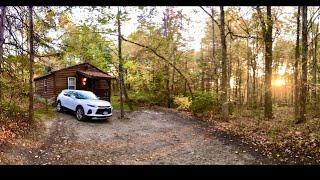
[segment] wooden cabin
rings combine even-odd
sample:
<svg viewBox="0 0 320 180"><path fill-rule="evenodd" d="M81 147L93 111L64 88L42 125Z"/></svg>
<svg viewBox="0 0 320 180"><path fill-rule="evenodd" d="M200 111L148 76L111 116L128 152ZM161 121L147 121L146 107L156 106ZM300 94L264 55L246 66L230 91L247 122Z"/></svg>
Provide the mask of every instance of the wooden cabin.
<svg viewBox="0 0 320 180"><path fill-rule="evenodd" d="M82 63L77 65L71 66L60 70L52 71L45 75L38 77L34 78L36 94L37 94L44 98L48 99L52 98L56 98L61 91L65 89L71 89L92 91L94 93L101 99L105 100L110 101L111 95L111 80L115 78L106 73L94 66L89 63Z"/></svg>

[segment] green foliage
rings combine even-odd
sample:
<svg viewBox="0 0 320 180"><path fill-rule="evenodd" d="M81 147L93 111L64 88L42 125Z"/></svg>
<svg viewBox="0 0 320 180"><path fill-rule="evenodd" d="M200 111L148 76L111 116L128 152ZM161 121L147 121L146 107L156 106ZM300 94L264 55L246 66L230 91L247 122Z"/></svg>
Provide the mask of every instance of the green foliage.
<svg viewBox="0 0 320 180"><path fill-rule="evenodd" d="M116 110L120 110L120 97L118 96L112 96L111 99L111 104L113 108L114 109ZM129 111L130 111L130 108L129 108L128 104L124 103L124 110ZM135 110L136 108L133 104L133 109Z"/></svg>
<svg viewBox="0 0 320 180"><path fill-rule="evenodd" d="M186 97L179 95L180 96L176 96L175 95L174 100L175 105L179 106L176 108L179 110L188 110L192 103L192 101L188 98L190 97Z"/></svg>
<svg viewBox="0 0 320 180"><path fill-rule="evenodd" d="M17 103L13 102L9 102L5 101L0 104L2 111L1 115L0 120L2 119L9 120L13 120L17 118L21 117L25 115L27 111L25 110L27 109L20 106Z"/></svg>
<svg viewBox="0 0 320 180"><path fill-rule="evenodd" d="M190 107L191 112L195 114L202 113L206 112L213 109L214 106L218 106L217 96L207 92L196 92L194 95L194 100L193 98L192 103Z"/></svg>
<svg viewBox="0 0 320 180"><path fill-rule="evenodd" d="M101 34L95 32L95 29L85 25L81 26L72 26L68 29L68 33L63 37L64 51L63 59L62 64L72 65L81 62L89 62L101 69L108 71L110 70L110 65L112 62L111 49L112 44L104 39Z"/></svg>
<svg viewBox="0 0 320 180"><path fill-rule="evenodd" d="M131 93L129 95L132 101L137 104L141 104L150 103L152 104L156 102L156 98L152 93L148 93L143 91L137 91L133 92L129 92Z"/></svg>

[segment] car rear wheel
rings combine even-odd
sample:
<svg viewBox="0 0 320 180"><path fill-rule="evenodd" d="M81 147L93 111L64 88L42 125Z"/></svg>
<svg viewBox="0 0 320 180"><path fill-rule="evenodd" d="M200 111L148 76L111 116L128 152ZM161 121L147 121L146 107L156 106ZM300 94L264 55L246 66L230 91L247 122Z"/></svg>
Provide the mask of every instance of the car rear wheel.
<svg viewBox="0 0 320 180"><path fill-rule="evenodd" d="M85 117L84 111L82 107L78 107L76 110L76 116L77 120L82 121L86 118Z"/></svg>

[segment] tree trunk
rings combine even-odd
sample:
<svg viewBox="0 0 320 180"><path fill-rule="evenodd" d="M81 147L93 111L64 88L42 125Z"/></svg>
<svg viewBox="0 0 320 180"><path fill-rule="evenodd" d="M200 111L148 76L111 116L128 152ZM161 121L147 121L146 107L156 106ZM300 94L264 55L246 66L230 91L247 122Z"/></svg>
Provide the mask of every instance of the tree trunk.
<svg viewBox="0 0 320 180"><path fill-rule="evenodd" d="M259 6L257 9L259 18L261 23L262 31L265 47L265 81L264 85L265 83L264 108L264 117L268 119L269 119L273 118L272 105L272 88L271 84L272 76L272 32L273 26L271 10L271 6L267 6L267 22L265 22L260 9Z"/></svg>
<svg viewBox="0 0 320 180"><path fill-rule="evenodd" d="M33 45L34 41L33 22L33 6L30 6L28 7L29 11L29 48L30 52L29 69L29 120L31 123L34 119L34 116L33 105L34 103L33 98L34 94L33 83L34 70L33 72L34 56L34 49Z"/></svg>
<svg viewBox="0 0 320 180"><path fill-rule="evenodd" d="M174 88L175 82L175 70L176 69L172 68L172 78L171 83L172 81L171 86L171 91L173 94L174 96L175 94L175 86ZM175 67L175 58L173 58L173 64Z"/></svg>
<svg viewBox="0 0 320 180"><path fill-rule="evenodd" d="M4 28L5 28L4 24L6 12L6 6L1 6L0 8L1 12L0 17L0 114L2 111L2 85L1 83L2 71L3 54L4 50L3 52L4 36Z"/></svg>
<svg viewBox="0 0 320 180"><path fill-rule="evenodd" d="M121 31L121 27L120 16L121 12L119 6L118 8L117 20L118 30L118 50L119 68L119 83L120 101L120 118L122 119L124 116L124 102L123 97L124 91L123 74L123 68L122 51L122 46Z"/></svg>
<svg viewBox="0 0 320 180"><path fill-rule="evenodd" d="M231 81L230 83L232 72L232 52L231 54L232 40L230 35L229 51L230 49L229 53L230 51L229 56L229 60L227 57L227 66L228 72L227 81L228 97L228 101L232 100L231 99L232 92L231 89L231 83L230 85Z"/></svg>
<svg viewBox="0 0 320 180"><path fill-rule="evenodd" d="M216 95L218 95L219 88L218 77L217 71L218 69L218 64L219 64L215 58L215 27L214 29L215 24L214 13L214 9L212 6L211 10L212 18L211 16L212 20L212 63L214 67L213 68L213 72L214 70L213 75L215 91Z"/></svg>
<svg viewBox="0 0 320 180"><path fill-rule="evenodd" d="M258 54L258 40L256 40L256 51L252 58L251 57L252 61L251 63L253 72L252 77L253 84L252 85L252 105L253 109L257 108L257 99L256 84L257 84L256 81L256 76L257 62L256 58Z"/></svg>
<svg viewBox="0 0 320 180"><path fill-rule="evenodd" d="M237 62L236 77L235 75L236 79L235 92L234 94L235 98L235 99L238 105L240 104L239 101L239 95L240 93L240 97L241 99L240 84L240 78L241 80L240 73L241 69L240 68L240 57L237 57Z"/></svg>
<svg viewBox="0 0 320 180"><path fill-rule="evenodd" d="M313 54L312 52L313 57L313 61L312 76L312 107L315 114L317 114L318 108L319 110L318 106L317 89L317 73L318 69L317 60L317 42L318 26L317 27L316 32L312 31L314 35L313 38Z"/></svg>
<svg viewBox="0 0 320 180"><path fill-rule="evenodd" d="M125 102L127 103L130 111L133 111L133 108L131 99L128 97L127 90L126 86L124 85L124 81L123 79L122 84L123 90L125 98Z"/></svg>
<svg viewBox="0 0 320 180"><path fill-rule="evenodd" d="M307 75L308 71L307 56L308 50L307 43L307 35L308 31L307 22L307 6L302 6L302 62L301 60L302 66L301 82L300 101L300 113L299 118L297 122L298 123L304 122L306 119L306 110L307 90Z"/></svg>
<svg viewBox="0 0 320 180"><path fill-rule="evenodd" d="M167 98L167 107L170 108L171 108L171 98L170 83L170 69L168 65L165 65L166 77L165 75L166 79L165 82L166 86Z"/></svg>
<svg viewBox="0 0 320 180"><path fill-rule="evenodd" d="M221 95L222 111L222 115L224 119L228 119L229 114L228 103L228 90L227 85L228 87L228 83L227 81L228 79L227 57L226 38L225 33L225 26L224 11L224 7L222 6L220 6L220 28L221 46L221 52L222 56L221 60L222 64L222 76L221 83L222 91Z"/></svg>
<svg viewBox="0 0 320 180"><path fill-rule="evenodd" d="M294 99L295 119L297 120L299 117L299 83L298 79L299 69L300 49L300 13L300 6L298 6L297 22L296 39L295 55L294 72L294 82L295 86L294 93Z"/></svg>
<svg viewBox="0 0 320 180"><path fill-rule="evenodd" d="M271 84L272 76L272 27L273 29L272 21L271 6L267 6L267 28L265 36L265 53L266 51L265 58L265 107L264 112L265 118L271 119L272 117L273 119L272 102L272 88Z"/></svg>
<svg viewBox="0 0 320 180"><path fill-rule="evenodd" d="M246 102L248 107L251 107L251 96L250 98L251 94L250 81L250 65L251 67L250 62L251 62L250 59L250 52L249 43L249 39L248 37L246 42L247 46L247 78L246 89L247 87L246 95L247 99L246 97Z"/></svg>

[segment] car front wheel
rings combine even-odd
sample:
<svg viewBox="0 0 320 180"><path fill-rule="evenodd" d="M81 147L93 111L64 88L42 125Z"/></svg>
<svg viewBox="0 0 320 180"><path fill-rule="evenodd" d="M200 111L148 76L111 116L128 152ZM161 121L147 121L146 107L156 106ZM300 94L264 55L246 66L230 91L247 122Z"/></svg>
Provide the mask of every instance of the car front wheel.
<svg viewBox="0 0 320 180"><path fill-rule="evenodd" d="M63 106L62 106L60 101L58 101L57 104L56 108L58 112L62 112L63 110Z"/></svg>
<svg viewBox="0 0 320 180"><path fill-rule="evenodd" d="M86 118L85 117L84 111L82 107L78 107L76 110L76 114L77 120L82 121Z"/></svg>

